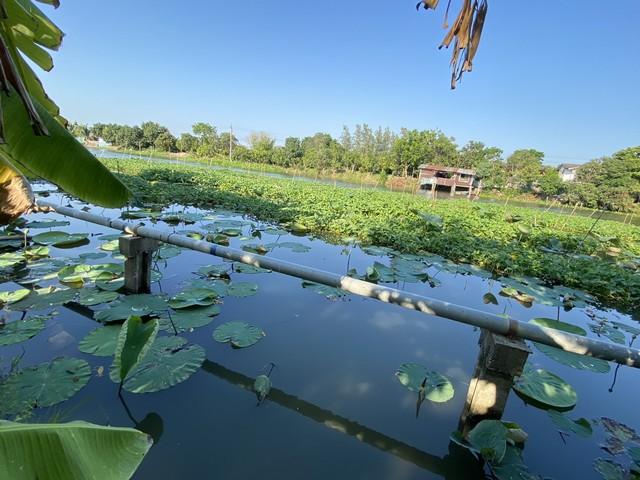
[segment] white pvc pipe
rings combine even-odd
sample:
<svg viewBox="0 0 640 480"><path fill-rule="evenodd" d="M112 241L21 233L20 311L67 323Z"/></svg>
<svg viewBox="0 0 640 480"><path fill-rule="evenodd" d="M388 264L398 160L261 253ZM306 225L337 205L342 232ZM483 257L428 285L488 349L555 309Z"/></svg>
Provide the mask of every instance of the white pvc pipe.
<svg viewBox="0 0 640 480"><path fill-rule="evenodd" d="M185 236L119 220L92 214L69 207L59 206L46 202L39 202L39 205L63 215L101 225L131 234L154 239L170 244L235 261L267 269L309 281L337 288L356 295L372 298L384 302L478 327L502 335L513 336L559 348L565 351L598 358L637 368L640 368L640 351L629 347L584 337L557 330L536 325L427 297L345 276L274 258L253 254L240 250L190 238Z"/></svg>

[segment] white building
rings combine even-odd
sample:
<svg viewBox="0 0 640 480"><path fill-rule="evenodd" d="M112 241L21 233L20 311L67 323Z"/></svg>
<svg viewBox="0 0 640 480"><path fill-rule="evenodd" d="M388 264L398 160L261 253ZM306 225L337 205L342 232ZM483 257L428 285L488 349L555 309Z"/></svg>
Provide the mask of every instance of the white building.
<svg viewBox="0 0 640 480"><path fill-rule="evenodd" d="M558 170L560 177L563 182L570 182L576 180L577 171L581 164L559 164Z"/></svg>

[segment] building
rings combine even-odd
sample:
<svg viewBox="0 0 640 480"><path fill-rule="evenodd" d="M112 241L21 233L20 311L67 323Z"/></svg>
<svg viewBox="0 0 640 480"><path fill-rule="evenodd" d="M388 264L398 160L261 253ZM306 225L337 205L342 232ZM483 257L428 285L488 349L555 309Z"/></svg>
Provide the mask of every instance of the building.
<svg viewBox="0 0 640 480"><path fill-rule="evenodd" d="M576 179L577 171L581 164L566 164L560 164L558 167L559 176L563 182L571 182Z"/></svg>
<svg viewBox="0 0 640 480"><path fill-rule="evenodd" d="M481 182L476 179L476 170L425 164L419 167L420 172L419 177L419 192L430 192L433 196L438 187L443 187L449 190L451 196L453 196L460 190L466 193L469 197L473 194L478 195L481 188Z"/></svg>

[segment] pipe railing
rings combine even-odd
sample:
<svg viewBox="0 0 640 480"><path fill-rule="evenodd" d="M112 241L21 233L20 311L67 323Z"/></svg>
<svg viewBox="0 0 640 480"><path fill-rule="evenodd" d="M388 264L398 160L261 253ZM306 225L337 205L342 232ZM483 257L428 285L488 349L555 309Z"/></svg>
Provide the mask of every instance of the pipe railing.
<svg viewBox="0 0 640 480"><path fill-rule="evenodd" d="M62 206L40 201L39 205L63 215L125 232L129 234L155 239L166 243L223 258L267 269L305 280L337 288L356 295L398 305L405 308L440 317L481 328L501 335L517 337L555 347L571 353L595 357L640 369L640 351L633 348L589 338L516 320L510 317L502 316L385 286L375 284L354 278L270 257L249 253L241 250L187 237L176 233L166 232L140 224L136 224L93 214L69 207Z"/></svg>

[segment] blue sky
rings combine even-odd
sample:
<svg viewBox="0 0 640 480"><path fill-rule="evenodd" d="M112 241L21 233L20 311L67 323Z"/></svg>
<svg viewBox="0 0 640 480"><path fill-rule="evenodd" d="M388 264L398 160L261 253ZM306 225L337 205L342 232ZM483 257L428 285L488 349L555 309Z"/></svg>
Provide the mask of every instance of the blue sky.
<svg viewBox="0 0 640 480"><path fill-rule="evenodd" d="M192 0L185 2L162 0L66 0L58 10L42 7L67 34L61 50L54 55L55 69L40 76L67 118L84 123L111 122L134 124L153 119L169 127L176 134L189 130L192 123L203 120L226 130L231 122L241 140L252 130L268 131L281 142L287 136L306 136L322 130L338 136L343 126L359 123L393 128L440 129L461 144L473 138L510 152L518 148L536 148L546 153L548 163L581 162L640 143L639 38L640 1L592 2L588 0L540 0L533 2L490 0L483 40L471 74L467 74L456 91L449 90L449 52L436 49L444 33L442 25L444 1L437 12L415 12L415 0L325 0L320 2L284 0Z"/></svg>

